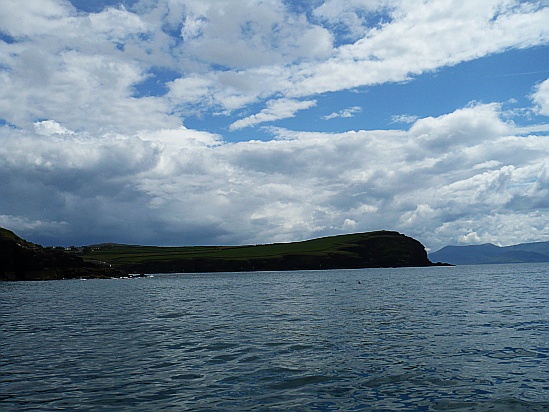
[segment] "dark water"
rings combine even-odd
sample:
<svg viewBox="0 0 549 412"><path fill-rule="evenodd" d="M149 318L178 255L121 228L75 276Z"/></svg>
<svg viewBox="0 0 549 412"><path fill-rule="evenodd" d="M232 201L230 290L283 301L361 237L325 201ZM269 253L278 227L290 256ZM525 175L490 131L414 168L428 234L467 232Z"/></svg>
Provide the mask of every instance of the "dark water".
<svg viewBox="0 0 549 412"><path fill-rule="evenodd" d="M219 410L224 411L266 410L317 410L321 411L384 410L547 410L549 406L549 265L528 264L340 271L178 275L159 275L146 279L0 283L0 411L42 410L139 411Z"/></svg>

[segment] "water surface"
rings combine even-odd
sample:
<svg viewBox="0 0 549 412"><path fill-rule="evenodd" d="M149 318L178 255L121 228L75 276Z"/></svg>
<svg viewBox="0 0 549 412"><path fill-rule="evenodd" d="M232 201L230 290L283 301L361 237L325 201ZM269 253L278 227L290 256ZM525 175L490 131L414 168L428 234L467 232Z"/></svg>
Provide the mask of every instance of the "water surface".
<svg viewBox="0 0 549 412"><path fill-rule="evenodd" d="M160 275L141 279L0 283L0 411L53 410L109 411L192 410L313 410L324 411L373 410L548 410L549 398L549 264L529 264L361 270Z"/></svg>

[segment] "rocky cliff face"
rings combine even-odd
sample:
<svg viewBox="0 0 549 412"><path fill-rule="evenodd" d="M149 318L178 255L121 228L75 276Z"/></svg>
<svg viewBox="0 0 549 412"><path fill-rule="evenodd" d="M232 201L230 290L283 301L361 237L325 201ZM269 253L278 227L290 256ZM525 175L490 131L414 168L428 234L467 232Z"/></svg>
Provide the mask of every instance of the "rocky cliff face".
<svg viewBox="0 0 549 412"><path fill-rule="evenodd" d="M84 278L109 278L121 276L121 272L106 266L101 266L89 263L78 257L61 250L46 248L24 240L8 230L0 228L0 280L42 280Z"/></svg>
<svg viewBox="0 0 549 412"><path fill-rule="evenodd" d="M378 231L369 233L355 241L353 245L350 245L342 249L350 252L354 252L359 258L361 265L369 264L370 267L414 267L431 266L432 264L428 257L425 247L417 240L396 232L390 231Z"/></svg>

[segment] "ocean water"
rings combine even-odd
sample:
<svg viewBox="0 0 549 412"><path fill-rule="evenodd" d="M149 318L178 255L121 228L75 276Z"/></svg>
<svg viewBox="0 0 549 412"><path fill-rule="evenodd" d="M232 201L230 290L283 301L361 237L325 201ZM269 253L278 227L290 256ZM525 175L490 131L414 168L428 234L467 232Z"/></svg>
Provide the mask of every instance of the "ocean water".
<svg viewBox="0 0 549 412"><path fill-rule="evenodd" d="M360 270L157 275L140 279L0 283L0 411L185 411L448 411L540 411L549 409L549 264L526 264Z"/></svg>

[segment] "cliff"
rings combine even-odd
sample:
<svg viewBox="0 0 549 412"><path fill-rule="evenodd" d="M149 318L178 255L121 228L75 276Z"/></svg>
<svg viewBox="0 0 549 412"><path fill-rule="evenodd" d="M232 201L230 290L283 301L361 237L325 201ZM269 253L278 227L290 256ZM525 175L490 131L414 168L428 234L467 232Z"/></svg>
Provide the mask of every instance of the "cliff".
<svg viewBox="0 0 549 412"><path fill-rule="evenodd" d="M46 248L24 240L9 230L0 227L0 280L44 280L86 278L109 278L122 276L121 272L106 265L101 265L85 261L79 257L57 249Z"/></svg>

